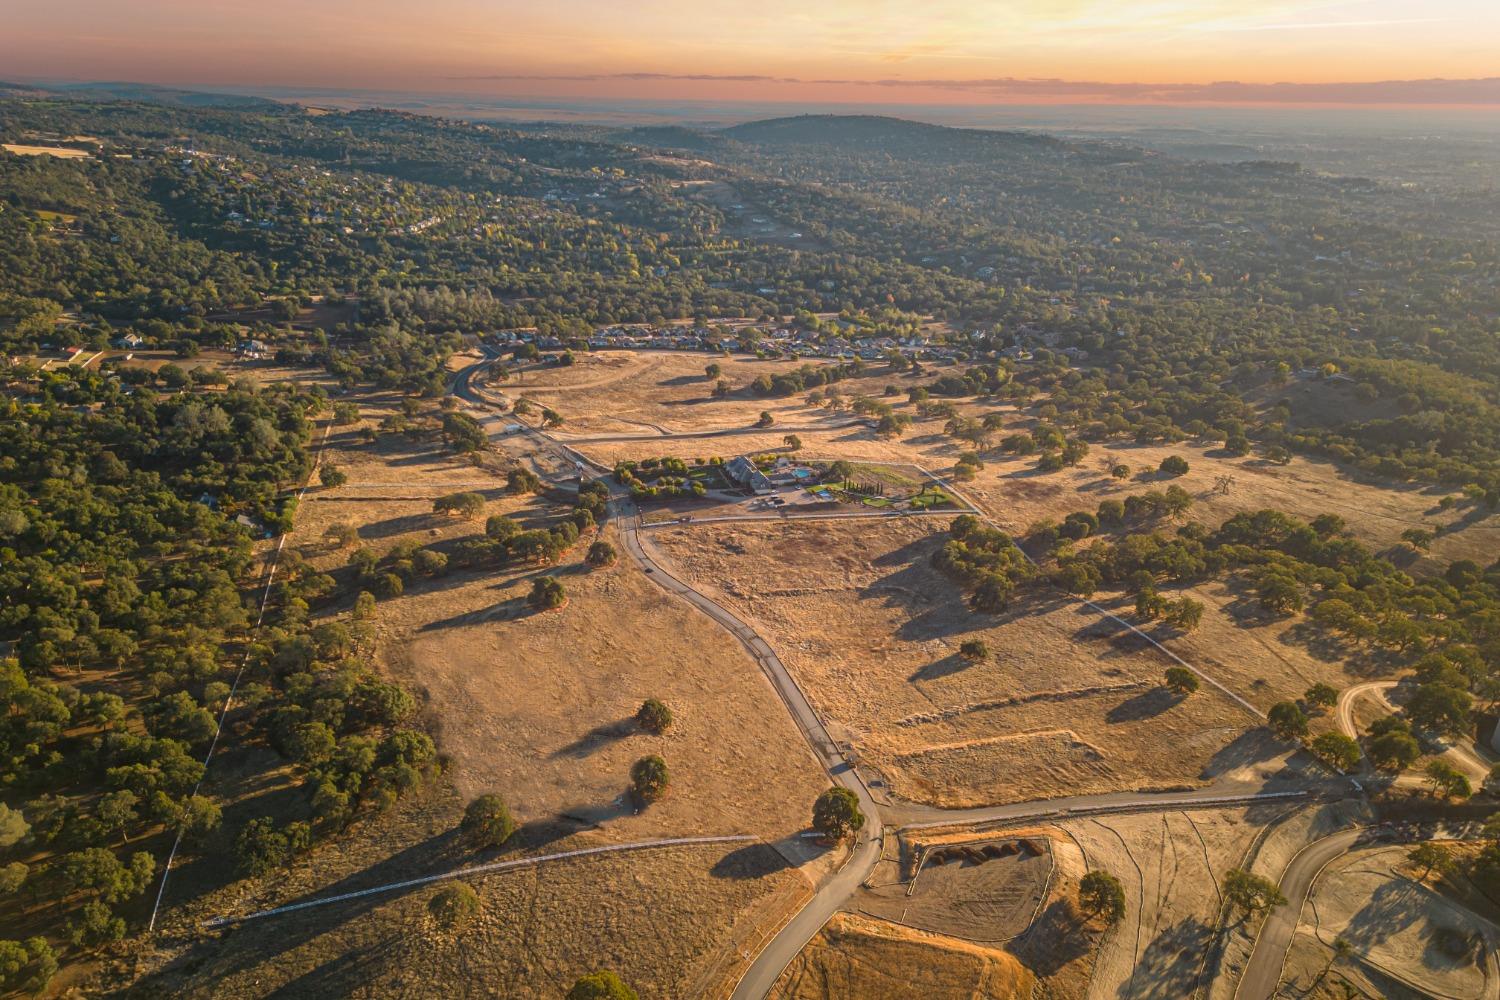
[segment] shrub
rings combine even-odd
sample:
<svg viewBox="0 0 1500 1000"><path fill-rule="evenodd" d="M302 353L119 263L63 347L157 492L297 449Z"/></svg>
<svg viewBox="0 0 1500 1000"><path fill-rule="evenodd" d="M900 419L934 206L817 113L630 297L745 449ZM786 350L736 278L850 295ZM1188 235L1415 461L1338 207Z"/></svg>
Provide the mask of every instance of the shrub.
<svg viewBox="0 0 1500 1000"><path fill-rule="evenodd" d="M1159 466L1159 472L1166 476L1178 477L1186 474L1189 470L1188 462L1179 455L1170 455L1163 459Z"/></svg>
<svg viewBox="0 0 1500 1000"><path fill-rule="evenodd" d="M866 820L859 803L857 795L851 790L840 786L834 786L820 794L813 807L813 827L824 836L832 840L840 840L862 828Z"/></svg>
<svg viewBox="0 0 1500 1000"><path fill-rule="evenodd" d="M585 560L588 565L595 568L602 568L614 564L617 560L617 553L615 547L608 541L600 540L592 543L586 555Z"/></svg>
<svg viewBox="0 0 1500 1000"><path fill-rule="evenodd" d="M1332 686L1325 683L1316 683L1304 692L1304 700L1310 705L1323 709L1330 708L1337 704L1338 696L1338 690Z"/></svg>
<svg viewBox="0 0 1500 1000"><path fill-rule="evenodd" d="M1308 721L1306 715L1294 702L1284 701L1273 705L1268 713L1268 723L1278 738L1287 741L1293 741L1305 736L1308 730Z"/></svg>
<svg viewBox="0 0 1500 1000"><path fill-rule="evenodd" d="M1443 760L1432 760L1425 767L1426 782L1435 797L1467 799L1472 793L1472 787L1466 775Z"/></svg>
<svg viewBox="0 0 1500 1000"><path fill-rule="evenodd" d="M648 698L642 703L635 716L637 724L644 730L658 735L664 732L671 726L673 719L670 709L662 702L655 698Z"/></svg>
<svg viewBox="0 0 1500 1000"><path fill-rule="evenodd" d="M548 576L541 576L534 580L532 589L527 598L529 606L537 612L558 608L566 602L566 592L561 582L554 577Z"/></svg>
<svg viewBox="0 0 1500 1000"><path fill-rule="evenodd" d="M433 502L433 512L448 514L457 514L466 518L474 518L483 513L485 503L482 495L474 492L458 492L440 497Z"/></svg>
<svg viewBox="0 0 1500 1000"><path fill-rule="evenodd" d="M964 660L973 663L981 662L988 659L990 655L990 651L984 641L979 639L966 640L960 645L959 654Z"/></svg>
<svg viewBox="0 0 1500 1000"><path fill-rule="evenodd" d="M640 801L647 804L657 801L666 792L669 780L666 762L658 755L652 754L641 758L632 766L631 773L632 790Z"/></svg>
<svg viewBox="0 0 1500 1000"><path fill-rule="evenodd" d="M1225 897L1232 907L1240 911L1243 920L1287 901L1276 884L1262 876L1237 868L1226 872L1222 888Z"/></svg>
<svg viewBox="0 0 1500 1000"><path fill-rule="evenodd" d="M429 912L440 926L446 929L456 929L466 924L481 911L481 903L477 894L467 883L457 882L446 886L432 897L428 904Z"/></svg>
<svg viewBox="0 0 1500 1000"><path fill-rule="evenodd" d="M1353 739L1341 733L1335 732L1327 732L1318 736L1311 745L1311 751L1324 763L1342 772L1352 771L1358 766L1361 754L1358 743Z"/></svg>
<svg viewBox="0 0 1500 1000"><path fill-rule="evenodd" d="M517 826L506 804L498 794L489 793L473 799L466 808L460 828L471 841L481 848L500 847L516 832Z"/></svg>
<svg viewBox="0 0 1500 1000"><path fill-rule="evenodd" d="M1399 773L1412 765L1421 755L1420 748L1414 737L1403 731L1388 731L1375 736L1368 742L1367 753L1374 767L1379 771L1386 773Z"/></svg>
<svg viewBox="0 0 1500 1000"><path fill-rule="evenodd" d="M1195 692L1199 689L1200 683L1196 674L1184 667L1173 667L1167 669L1165 673L1165 684L1173 692L1180 695L1187 695Z"/></svg>
<svg viewBox="0 0 1500 1000"><path fill-rule="evenodd" d="M1082 909L1091 916L1101 917L1109 924L1117 923L1125 914L1126 902L1123 887L1118 879L1106 871L1096 869L1088 872L1079 882L1079 903Z"/></svg>
<svg viewBox="0 0 1500 1000"><path fill-rule="evenodd" d="M601 970L589 974L579 979L566 995L566 1000L638 1000L638 994L611 971Z"/></svg>

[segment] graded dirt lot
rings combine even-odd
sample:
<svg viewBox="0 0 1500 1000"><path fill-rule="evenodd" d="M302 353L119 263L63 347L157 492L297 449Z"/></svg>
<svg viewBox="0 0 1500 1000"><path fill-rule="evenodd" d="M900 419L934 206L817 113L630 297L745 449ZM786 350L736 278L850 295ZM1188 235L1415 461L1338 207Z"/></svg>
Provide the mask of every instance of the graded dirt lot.
<svg viewBox="0 0 1500 1000"><path fill-rule="evenodd" d="M866 915L888 919L913 928L983 944L1004 945L1028 927L1045 896L1054 864L1048 838L1005 835L981 839L970 837L955 841L911 844L907 851L920 859L921 869L912 885L898 859L882 860L852 906Z"/></svg>
<svg viewBox="0 0 1500 1000"><path fill-rule="evenodd" d="M822 521L659 528L645 537L703 590L718 594L768 638L823 716L854 743L866 765L886 776L895 795L945 806L969 806L1102 791L1190 785L1258 762L1258 744L1244 733L1255 721L1244 709L1209 689L1187 699L1172 698L1159 684L1167 662L1157 651L1073 601L1045 595L997 617L971 614L957 588L929 565L943 532L940 519ZM970 664L958 656L959 644L980 637L994 653L986 662Z"/></svg>
<svg viewBox="0 0 1500 1000"><path fill-rule="evenodd" d="M837 913L785 971L770 995L775 1000L895 1000L917 996L934 1000L967 1000L980 997L990 1000L1016 1000L1031 996L1033 977L1010 953L853 914Z"/></svg>
<svg viewBox="0 0 1500 1000"><path fill-rule="evenodd" d="M1329 946L1339 936L1351 944L1354 960L1381 975L1426 995L1471 1000L1493 996L1500 987L1500 969L1495 958L1500 941L1500 928L1411 878L1405 870L1406 846L1388 846L1353 851L1330 864L1316 883L1302 914L1302 931Z"/></svg>

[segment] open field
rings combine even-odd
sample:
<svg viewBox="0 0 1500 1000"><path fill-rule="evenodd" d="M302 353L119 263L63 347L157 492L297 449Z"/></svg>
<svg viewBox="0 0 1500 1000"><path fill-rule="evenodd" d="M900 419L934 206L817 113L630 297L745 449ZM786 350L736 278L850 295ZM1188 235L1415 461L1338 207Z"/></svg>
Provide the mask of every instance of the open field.
<svg viewBox="0 0 1500 1000"><path fill-rule="evenodd" d="M31 145L5 143L0 144L0 148L11 154L25 156L49 156L67 159L86 158L91 155L88 151L71 147Z"/></svg>
<svg viewBox="0 0 1500 1000"><path fill-rule="evenodd" d="M855 744L865 764L884 775L901 797L947 806L965 806L1122 789L1191 785L1231 770L1277 767L1246 732L1254 721L1242 708L1208 690L1185 700L1172 699L1159 685L1166 659L1071 600L1042 598L998 617L971 614L956 587L930 567L930 556L941 543L942 525L926 520L723 525L656 529L649 540L704 590L719 595L767 636L823 715ZM981 638L994 653L988 661L971 665L958 656L958 645L967 638Z"/></svg>
<svg viewBox="0 0 1500 1000"><path fill-rule="evenodd" d="M746 388L761 375L773 376L794 371L806 364L816 366L829 363L820 360L772 361L737 356L728 358L701 352L652 352L603 351L578 355L575 365L520 369L505 380L490 380L489 388L513 398L526 397L557 410L566 418L558 438L573 436L663 434L749 428L765 410L776 420L772 428L777 446L786 430L809 425L837 425L849 422L852 415L807 405L804 393L778 398L761 398ZM859 395L881 396L885 385L898 380L876 367L876 374L838 382L834 388L849 398ZM705 368L717 363L734 393L719 399L712 395L717 380L706 377ZM649 442L637 442L637 454L649 453ZM664 454L688 454L673 450Z"/></svg>
<svg viewBox="0 0 1500 1000"><path fill-rule="evenodd" d="M969 1000L980 996L992 1000L1017 1000L1030 996L1033 978L1012 954L1002 951L853 914L839 913L794 961L770 993L773 1000L893 1000L916 996L938 1000Z"/></svg>
<svg viewBox="0 0 1500 1000"><path fill-rule="evenodd" d="M604 464L645 455L689 457L777 450L788 431L799 434L807 456L914 464L945 473L968 446L942 433L944 419L921 419L905 398L905 389L931 380L893 373L878 364L864 377L842 381L829 388L848 398L866 394L892 404L915 421L903 437L883 440L866 424L849 425L852 414L807 405L803 395L767 400L742 393L714 400L703 366L717 360L731 384L742 388L759 375L794 370L801 362L724 359L701 353L601 352L582 356L575 366L526 371L493 386L511 396L530 395L564 415L560 437L661 434L663 440L593 441L579 449ZM1080 509L1093 509L1102 500L1165 485L1153 474L1163 458L1174 453L1189 460L1189 473L1173 481L1198 498L1192 517L1214 525L1242 511L1273 508L1307 519L1329 512L1342 514L1358 537L1379 549L1397 544L1402 530L1422 526L1439 532L1428 555L1407 554L1408 561L1438 563L1467 557L1487 564L1500 556L1500 520L1470 506L1441 511L1437 501L1451 490L1379 481L1320 459L1299 456L1283 467L1255 456L1231 457L1216 443L1186 441L1166 446L1117 441L1095 446L1079 467L1046 474L1035 471L1036 458L1009 456L994 448L982 451L987 466L966 489L1011 530ZM952 401L960 415L1002 414L1006 423L994 439L1032 427L1035 418L1011 405L960 399ZM717 437L671 439L664 434L750 428L763 409L771 412L776 423L763 432ZM1108 466L1124 463L1135 476L1123 482L1109 477ZM896 385L901 395L883 397L885 385ZM1217 489L1221 477L1232 477L1226 493Z"/></svg>
<svg viewBox="0 0 1500 1000"><path fill-rule="evenodd" d="M559 611L535 616L523 610L533 571L477 578L390 601L386 628L408 636L404 645L388 645L394 671L424 693L441 748L455 757L455 782L466 795L503 788L522 818L603 825L613 839L752 832L798 851L812 801L823 787L816 765L757 668L725 631L652 585L637 569L623 565L589 572L574 561L557 570L568 589L568 604ZM638 814L626 796L630 764L647 753L660 753L673 771L673 787L666 798ZM674 710L673 726L661 737L637 731L632 715L646 697L659 697Z"/></svg>

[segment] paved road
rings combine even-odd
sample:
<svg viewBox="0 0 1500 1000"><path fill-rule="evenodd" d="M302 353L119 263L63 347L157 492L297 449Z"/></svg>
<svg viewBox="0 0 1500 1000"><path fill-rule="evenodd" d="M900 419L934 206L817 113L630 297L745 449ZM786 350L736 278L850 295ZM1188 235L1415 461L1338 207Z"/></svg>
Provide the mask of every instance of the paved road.
<svg viewBox="0 0 1500 1000"><path fill-rule="evenodd" d="M1327 864L1352 848L1364 831L1357 828L1339 832L1305 846L1293 859L1280 880L1280 890L1289 902L1272 910L1265 919L1251 956L1234 994L1235 1000L1272 1000L1279 986L1287 953L1294 936L1303 905L1315 879Z"/></svg>

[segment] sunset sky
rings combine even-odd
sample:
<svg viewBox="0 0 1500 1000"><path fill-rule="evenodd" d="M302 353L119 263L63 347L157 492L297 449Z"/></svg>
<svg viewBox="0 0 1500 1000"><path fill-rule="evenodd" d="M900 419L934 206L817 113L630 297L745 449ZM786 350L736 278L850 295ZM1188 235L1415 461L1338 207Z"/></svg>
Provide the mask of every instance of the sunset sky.
<svg viewBox="0 0 1500 1000"><path fill-rule="evenodd" d="M0 79L123 80L183 85L392 88L519 97L579 97L977 103L1076 101L1310 101L1500 103L1500 3L1495 0L993 0L545 0L421 0L8 0L0 42ZM1302 85L1281 88L1208 86L1227 82Z"/></svg>

